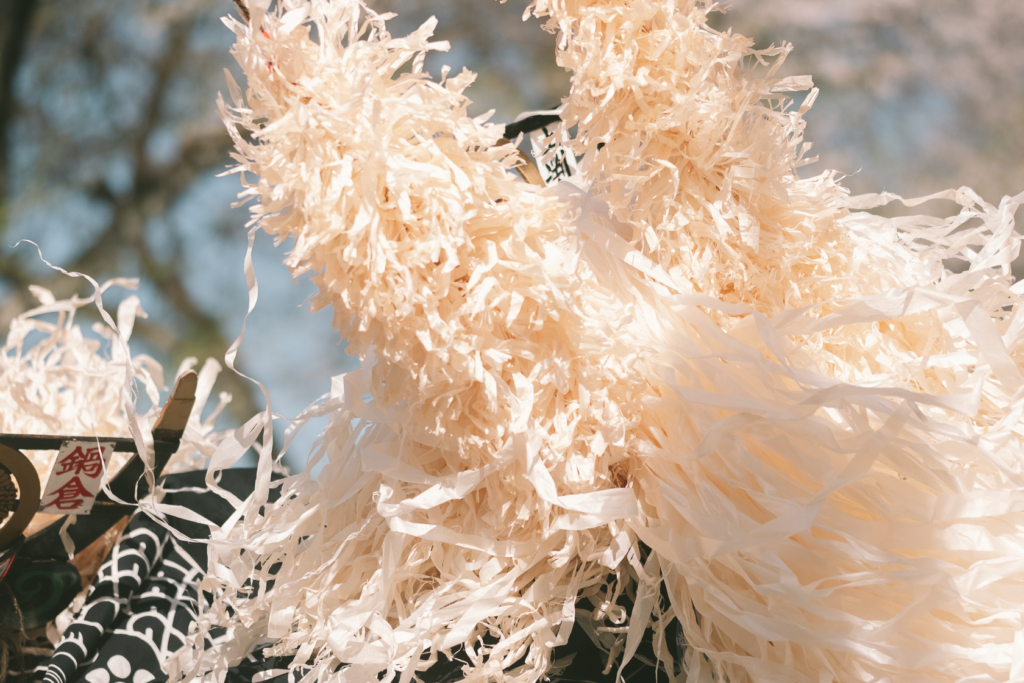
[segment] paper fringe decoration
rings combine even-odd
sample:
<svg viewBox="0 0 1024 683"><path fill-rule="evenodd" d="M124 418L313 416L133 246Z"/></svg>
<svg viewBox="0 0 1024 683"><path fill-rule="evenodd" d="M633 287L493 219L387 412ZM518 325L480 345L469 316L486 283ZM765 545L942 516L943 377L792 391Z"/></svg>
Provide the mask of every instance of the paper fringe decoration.
<svg viewBox="0 0 1024 683"><path fill-rule="evenodd" d="M116 309L116 322L103 308L102 295L113 288L137 289L136 280L121 278L100 285L87 277L94 288L93 296L58 300L47 288L29 286L40 305L19 315L12 321L0 351L0 433L124 437L136 432L150 462L152 458L152 426L159 415L161 390L166 391L162 364L144 353L127 358L128 344L137 318L146 318L137 296L124 297ZM217 405L203 418L215 380L222 367L209 358L199 372L195 406L181 440L181 445L165 466L164 473L204 468L225 435L214 430L215 422L232 397L221 391ZM76 556L75 563L84 577L93 577L124 526L120 525L105 533L102 552ZM86 589L47 627L47 637L56 645L84 602ZM25 451L44 485L53 466L57 451ZM97 307L105 322L92 324L93 338L87 337L75 320L79 309ZM37 514L25 533L30 535L58 519L59 515ZM160 486L139 507L160 518ZM115 452L108 465L109 473L116 473L133 455ZM139 388L146 393L151 407L141 414L136 411ZM192 368L198 360L189 357L182 362L175 376ZM64 273L72 277L85 277L78 273Z"/></svg>
<svg viewBox="0 0 1024 683"><path fill-rule="evenodd" d="M166 390L162 365L147 354L138 354L127 360L125 352L137 318L146 318L137 296L126 296L117 307L115 328L98 322L91 327L95 337L89 338L75 321L79 309L96 306L99 296L114 287L134 289L138 283L125 278L105 282L91 297L59 300L47 289L36 286L29 287L41 304L13 319L0 352L0 433L122 437L131 435L131 418L137 419L146 449L152 446L151 428L161 407L160 390ZM200 419L221 366L209 359L200 371L195 410L183 436L181 446L168 463L165 472L203 468L223 437L212 429L217 417L230 400L230 395L221 392L219 403L205 419ZM42 482L46 482L57 452L53 451L26 451ZM143 414L135 414L139 388L146 393L151 407ZM108 467L114 473L132 456L126 453L114 453ZM55 519L56 515L38 515L30 529L41 527ZM195 357L182 362L177 375L196 365ZM125 395L126 372L134 392Z"/></svg>
<svg viewBox="0 0 1024 683"><path fill-rule="evenodd" d="M12 320L0 356L0 433L120 436L129 433L122 395L125 371L125 359L122 347L114 342L115 333L100 323L91 328L100 339L86 337L74 320L79 308L95 305L95 297L59 301L46 288L31 286L31 292L41 304ZM159 388L163 381L162 367L151 357L141 355L132 359L131 371L151 400L157 405ZM136 316L142 314L138 297L130 296L118 308L119 333L126 339L130 337ZM27 451L44 486L56 455L54 451ZM112 456L111 469L127 461L126 453ZM111 345L109 354L101 352L101 341ZM107 286L125 284L114 280Z"/></svg>
<svg viewBox="0 0 1024 683"><path fill-rule="evenodd" d="M579 175L546 190L526 185L509 170L518 162L500 127L466 115L469 72L435 82L422 70L434 22L403 38L391 37L384 20L356 0L252 2L250 24L228 19L248 84L246 94L228 77L233 105L221 104L255 222L279 240L296 239L286 262L295 274L310 273L320 288L315 307L333 306L335 325L363 362L310 411L331 416L306 470L279 483L281 498L269 505L264 485L213 540L205 588L215 596L170 675L213 680L255 647L313 665L305 680L409 682L441 657L463 648L466 681L537 682L552 670L552 650L580 626L609 651L609 668L628 662L646 636L671 681L904 681L1003 680L1024 676L1024 479L1021 285L1013 285L1009 266L1020 250L1013 215L1024 194L990 206L967 188L931 196L959 204L956 216L885 218L869 211L899 199L891 195L849 197L832 172L801 179L803 118L817 91L795 110L787 93L811 87L810 79L775 76L789 47L755 50L748 39L707 27L708 4L687 0L604 2L536 0L530 9L559 34L558 62L574 73L557 138L583 156ZM664 634L677 618L687 645L677 662ZM205 639L219 625L230 629L215 647Z"/></svg>

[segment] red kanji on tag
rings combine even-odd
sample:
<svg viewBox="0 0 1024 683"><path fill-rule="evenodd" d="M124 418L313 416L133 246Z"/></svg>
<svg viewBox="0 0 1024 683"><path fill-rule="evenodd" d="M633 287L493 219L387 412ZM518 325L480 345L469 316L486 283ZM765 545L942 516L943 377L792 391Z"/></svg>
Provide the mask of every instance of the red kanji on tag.
<svg viewBox="0 0 1024 683"><path fill-rule="evenodd" d="M86 502L85 498L94 498L93 494L86 488L78 477L74 476L59 488L52 492L53 499L46 503L47 506L52 506L65 511L78 509L82 504Z"/></svg>
<svg viewBox="0 0 1024 683"><path fill-rule="evenodd" d="M61 446L41 497L39 512L51 514L63 514L70 511L76 514L88 514L100 490L104 470L114 449L114 444L93 439L87 440L66 440Z"/></svg>
<svg viewBox="0 0 1024 683"><path fill-rule="evenodd" d="M82 446L78 446L56 462L58 469L54 472L59 475L70 473L77 475L82 474L91 478L98 478L102 473L103 469L102 450L98 447L83 448Z"/></svg>

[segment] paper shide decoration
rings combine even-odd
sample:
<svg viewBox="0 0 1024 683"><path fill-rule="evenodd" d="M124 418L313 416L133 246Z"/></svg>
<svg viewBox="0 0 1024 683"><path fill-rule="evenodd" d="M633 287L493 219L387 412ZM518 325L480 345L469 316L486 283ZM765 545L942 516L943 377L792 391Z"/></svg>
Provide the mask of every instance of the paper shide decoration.
<svg viewBox="0 0 1024 683"><path fill-rule="evenodd" d="M817 91L795 108L788 93L812 87L809 79L777 76L788 47L756 50L749 39L707 26L713 5L692 0L535 1L529 9L559 36L557 60L574 75L553 140L581 157L577 174L546 188L528 185L510 171L519 161L501 126L466 114L471 72L432 79L422 70L434 23L402 38L389 35L385 19L355 0L250 2L248 23L229 19L247 91L230 82L231 104L221 104L255 222L278 240L295 239L286 262L295 274L310 273L361 368L340 378L318 410L331 416L305 472L281 480L278 502L267 504L267 479L211 544L211 567L202 587L214 597L197 624L193 647L171 663L171 677L215 676L257 647L313 666L305 680L410 682L439 660L460 651L467 681L538 682L551 671L553 649L582 627L608 651L611 671L631 658L646 638L671 681L1003 680L1021 674L1024 585L1019 514L1024 507L1022 291L1008 268L1020 249L1013 214L1024 195L991 206L967 188L933 195L961 206L953 217L883 217L869 211L901 199L890 194L850 197L833 172L804 176L803 118ZM221 626L234 635L204 651L204 635ZM665 631L677 620L686 647L674 648Z"/></svg>
<svg viewBox="0 0 1024 683"><path fill-rule="evenodd" d="M38 286L29 287L39 304L13 319L0 350L0 434L87 434L99 437L118 437L131 433L134 421L147 447L152 448L152 427L159 415L161 390L166 391L164 368L146 353L128 357L128 345L137 319L147 317L137 296L123 296L109 320L91 325L92 337L79 324L78 312L84 308L105 312L101 295L138 288L135 279L119 278L101 284L93 282L93 295L59 300L50 291ZM40 513L88 512L101 482L131 459L128 453L111 453L104 439L90 442L68 441L59 452L26 450L26 454L45 488ZM200 368L196 412L184 434L179 450L164 471L177 472L204 467L223 437L214 430L214 422L232 398L223 392L215 406L206 407L221 366L210 358ZM176 370L175 378L197 364L197 358L186 358ZM145 412L135 410L143 392L151 405ZM64 495L52 496L61 488Z"/></svg>

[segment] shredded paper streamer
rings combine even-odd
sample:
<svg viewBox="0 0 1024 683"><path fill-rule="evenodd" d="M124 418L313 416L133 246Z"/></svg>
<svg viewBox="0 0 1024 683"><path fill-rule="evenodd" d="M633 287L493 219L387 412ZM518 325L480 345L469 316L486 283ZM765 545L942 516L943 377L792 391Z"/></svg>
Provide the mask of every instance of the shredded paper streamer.
<svg viewBox="0 0 1024 683"><path fill-rule="evenodd" d="M461 653L466 681L534 683L551 671L554 649L583 627L620 668L647 639L670 681L903 681L1006 680L1024 676L1024 448L1022 444L1024 321L1009 266L1020 250L1013 215L1024 195L991 205L966 188L933 196L960 206L952 217L883 217L873 210L901 199L891 195L850 197L832 171L804 178L803 118L817 91L795 106L790 93L811 88L810 79L778 77L788 46L757 50L748 38L708 28L709 5L691 0L533 2L531 9L559 38L557 58L574 76L551 141L582 157L575 175L541 189L509 172L520 159L498 125L466 115L469 72L434 80L423 70L434 22L403 38L389 35L385 19L355 0L251 2L249 23L228 19L248 82L245 93L229 78L231 103L220 102L255 223L279 240L295 239L286 263L318 284L315 307L332 307L336 327L363 362L310 411L331 416L305 471L274 483L282 495L269 504L267 480L214 538L204 589L212 596L187 649L171 665L171 676L212 680L257 647L311 666L305 680L408 683L438 660ZM215 467L229 463L254 439L253 428L212 455ZM676 620L685 644L677 648L665 631ZM211 646L207 636L223 626L230 635Z"/></svg>
<svg viewBox="0 0 1024 683"><path fill-rule="evenodd" d="M166 391L162 365L146 353L128 357L128 344L137 318L147 317L135 295L124 297L117 307L116 321L102 307L102 295L113 288L136 289L136 280L119 279L96 285L93 296L58 300L49 290L35 286L30 287L40 305L14 318L0 352L0 433L71 435L106 437L131 437L133 420L138 425L145 453L152 450L151 428L159 413L161 390ZM195 409L182 438L182 444L165 468L165 473L204 467L224 436L213 430L216 419L230 400L230 396L222 392L217 406L202 417L221 366L209 359L200 370ZM26 451L42 482L47 482L57 456L57 451ZM88 335L76 321L82 308L98 308L110 321L93 323ZM115 473L132 454L114 453L101 469ZM139 390L144 392L150 405L146 411L138 413ZM175 377L196 365L196 358L184 359Z"/></svg>
<svg viewBox="0 0 1024 683"><path fill-rule="evenodd" d="M164 376L160 363L145 354L130 356L128 343L137 318L146 318L137 296L125 296L117 307L116 320L103 308L102 295L116 287L135 289L137 282L125 279L113 280L101 285L86 277L95 290L91 296L58 300L50 291L40 287L31 288L40 305L14 318L0 351L0 433L98 437L98 441L68 441L60 451L25 451L46 488L39 511L26 531L28 536L54 522L60 515L71 514L61 531L68 551L74 547L64 531L77 513L87 513L98 491L133 455L128 453L99 453L104 437L135 437L145 461L152 462L152 425L157 419ZM214 422L231 397L221 393L219 404L205 418L201 417L221 366L209 359L200 371L195 410L188 423L179 448L165 467L164 472L203 468L225 435L214 430ZM90 335L75 321L83 308L97 309L103 321L92 324ZM74 606L57 618L56 629L48 634L56 641L70 622ZM95 571L104 558L90 555L78 565L86 576ZM153 497L142 502L149 513L161 517L156 503L162 494L157 486ZM138 413L139 391L144 392L151 406ZM178 375L193 366L197 361L193 357L182 362Z"/></svg>

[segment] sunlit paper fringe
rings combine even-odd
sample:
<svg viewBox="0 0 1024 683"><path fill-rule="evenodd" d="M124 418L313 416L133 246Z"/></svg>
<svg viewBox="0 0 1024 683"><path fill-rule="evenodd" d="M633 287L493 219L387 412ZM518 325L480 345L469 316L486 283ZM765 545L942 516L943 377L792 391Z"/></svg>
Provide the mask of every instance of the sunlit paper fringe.
<svg viewBox="0 0 1024 683"><path fill-rule="evenodd" d="M363 362L315 409L331 417L305 472L283 480L277 504L259 489L214 541L205 588L215 596L171 674L214 679L256 646L314 664L306 680L408 682L438 659L464 646L466 681L539 681L551 668L552 651L577 622L623 662L634 653L646 629L671 681L1003 680L1024 673L1024 559L1021 417L1024 406L1021 298L1008 269L1019 248L1012 217L1024 194L993 207L967 189L935 195L961 205L952 218L884 218L866 211L898 199L890 195L849 197L832 172L801 179L803 118L817 91L795 110L785 93L810 87L810 79L775 76L788 47L755 51L748 39L708 28L704 3L536 1L532 9L559 32L559 62L574 72L559 138L583 157L579 176L545 190L526 185L508 171L517 160L500 127L465 115L471 73L434 82L421 70L434 22L401 39L388 35L384 20L354 0L282 0L273 11L253 1L250 25L227 19L248 84L245 94L230 80L232 105L221 103L255 221L278 239L296 239L286 264L318 282L317 307L332 306L336 326ZM671 662L664 629L678 618L687 644L682 662ZM220 625L230 629L223 645L203 650L203 637ZM631 615L614 603L621 590L631 595Z"/></svg>
<svg viewBox="0 0 1024 683"><path fill-rule="evenodd" d="M47 289L33 285L30 289L40 305L16 317L10 325L0 352L0 433L24 434L131 437L130 421L137 420L147 450L152 446L151 428L161 406L161 390L166 390L162 365L147 354L134 355L127 364L125 352L137 318L146 318L137 296L124 297L117 308L115 328L103 323L92 324L93 338L86 335L76 321L79 309L96 307L98 295L114 287L135 289L137 281L119 278L103 284L92 297L59 300ZM204 419L200 419L221 366L209 359L200 370L195 409L182 440L182 445L164 471L171 472L203 467L221 439L213 430L214 422L231 397L221 393L219 404ZM26 451L44 484L52 466L56 451ZM150 407L143 413L135 413L139 389L146 394ZM128 454L117 453L109 466L115 471L129 458ZM183 361L175 376L193 367L197 361L193 357ZM126 371L134 391L124 395Z"/></svg>
<svg viewBox="0 0 1024 683"><path fill-rule="evenodd" d="M86 335L76 321L79 309L96 307L103 312L101 295L116 287L135 289L135 280L120 279L97 285L93 296L58 300L49 290L36 286L30 288L40 305L16 317L11 323L0 351L0 433L116 437L131 437L134 421L150 461L152 457L152 427L160 408L161 389L165 391L163 367L149 355L138 354L128 359L125 352L137 318L146 318L136 295L123 298L117 308L116 317L92 326L93 337ZM199 372L195 409L184 432L180 447L165 467L164 473L204 467L223 436L214 430L215 419L231 399L222 392L218 405L211 411L205 409L220 367L217 362L208 359ZM56 451L25 451L44 486L55 459ZM47 634L56 642L82 604L80 599L59 616ZM58 516L39 514L26 531L30 533L54 521ZM116 452L108 466L115 473L132 455ZM139 389L146 394L151 407L143 413L136 413ZM194 357L181 362L177 375L197 364ZM85 574L91 569L79 564Z"/></svg>

